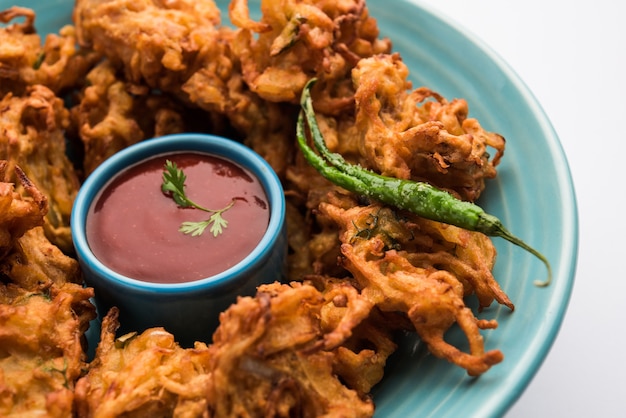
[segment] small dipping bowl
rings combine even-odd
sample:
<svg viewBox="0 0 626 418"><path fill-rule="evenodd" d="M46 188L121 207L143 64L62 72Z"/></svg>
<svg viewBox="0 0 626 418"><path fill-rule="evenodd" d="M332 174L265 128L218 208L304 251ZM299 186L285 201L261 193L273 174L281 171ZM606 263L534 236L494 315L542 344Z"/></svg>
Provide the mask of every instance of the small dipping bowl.
<svg viewBox="0 0 626 418"><path fill-rule="evenodd" d="M174 336L182 346L192 346L195 341L210 342L212 335L219 323L219 314L235 302L238 296L252 296L260 284L283 280L286 269L287 240L285 217L285 199L280 180L266 161L252 150L234 141L212 135L187 133L171 135L146 140L124 149L106 160L88 176L78 193L74 203L71 219L72 238L86 285L94 288L96 305L99 315L105 315L114 305L120 310L120 334L134 331L139 332L152 327L163 327ZM243 168L258 179L264 190L269 206L269 223L258 244L242 260L220 272L195 280L179 283L159 283L141 280L118 273L97 258L88 241L88 216L92 206L112 180L128 169L156 156L186 152L206 154L230 161ZM147 208L143 216L156 218L160 215ZM183 234L175 229L172 234ZM222 233L229 233L228 226ZM203 234L211 234L208 228Z"/></svg>

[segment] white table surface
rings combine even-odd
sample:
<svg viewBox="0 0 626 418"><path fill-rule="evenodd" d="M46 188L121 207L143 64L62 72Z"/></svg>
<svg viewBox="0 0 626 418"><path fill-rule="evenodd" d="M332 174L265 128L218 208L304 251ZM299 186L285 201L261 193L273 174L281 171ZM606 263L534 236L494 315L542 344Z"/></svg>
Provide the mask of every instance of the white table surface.
<svg viewBox="0 0 626 418"><path fill-rule="evenodd" d="M619 0L572 1L558 0L414 0L420 4L440 12L480 38L508 62L533 92L551 121L561 141L570 165L578 200L580 239L577 272L574 289L563 325L549 354L530 385L507 414L507 418L532 417L626 417L626 330L623 311L626 301L626 272L621 263L626 257L625 167L626 147L626 24L626 3Z"/></svg>

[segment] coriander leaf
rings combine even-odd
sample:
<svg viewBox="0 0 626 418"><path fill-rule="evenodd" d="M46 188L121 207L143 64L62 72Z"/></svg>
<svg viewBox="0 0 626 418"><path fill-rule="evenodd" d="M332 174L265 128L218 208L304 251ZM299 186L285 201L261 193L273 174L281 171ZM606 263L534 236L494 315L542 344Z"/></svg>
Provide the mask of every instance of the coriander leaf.
<svg viewBox="0 0 626 418"><path fill-rule="evenodd" d="M192 236L198 236L202 234L208 226L212 223L211 219L207 219L207 220L196 222L187 221L182 223L179 229L179 231L185 234L189 234ZM214 236L218 236L215 234L214 232Z"/></svg>
<svg viewBox="0 0 626 418"><path fill-rule="evenodd" d="M183 222L179 229L180 232L194 236L200 236L210 224L211 225L210 232L216 237L223 232L223 229L227 227L228 221L223 218L222 214L232 207L235 201L234 199L225 207L218 210L208 209L194 202L186 196L185 187L186 176L183 171L172 161L166 160L163 171L161 188L162 192L171 197L179 207L185 208L190 207L198 209L212 214L209 219L198 222Z"/></svg>
<svg viewBox="0 0 626 418"><path fill-rule="evenodd" d="M182 170L180 170L174 162L167 160L165 164L165 170L163 173L163 181L160 189L165 193L170 195L176 203L178 205L182 207L187 207L192 206L186 196L184 191L185 186L186 176Z"/></svg>
<svg viewBox="0 0 626 418"><path fill-rule="evenodd" d="M213 222L210 230L213 234L214 237L216 237L223 232L223 228L227 228L228 221L222 217L222 212L221 211L213 213L209 219L209 223Z"/></svg>

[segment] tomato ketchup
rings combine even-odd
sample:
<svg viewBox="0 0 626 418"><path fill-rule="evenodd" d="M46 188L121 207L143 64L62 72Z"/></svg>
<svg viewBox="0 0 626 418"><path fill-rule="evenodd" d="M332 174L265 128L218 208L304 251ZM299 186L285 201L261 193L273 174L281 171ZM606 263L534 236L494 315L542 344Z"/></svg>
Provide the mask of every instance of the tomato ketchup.
<svg viewBox="0 0 626 418"><path fill-rule="evenodd" d="M86 224L87 241L92 251L99 260L113 270L130 278L157 283L178 283L198 280L215 275L235 265L249 254L261 240L268 226L270 210L268 200L262 185L256 177L235 163L221 157L195 152L179 152L153 157L143 161L123 171L111 180L95 199L88 213ZM222 216L228 225L216 236L207 229L201 235L193 236L179 231L182 222L198 222L208 219L212 214L195 208L181 208L161 188L164 166L167 159L173 162L186 174L185 191L187 197L203 207L217 210L235 202Z"/></svg>

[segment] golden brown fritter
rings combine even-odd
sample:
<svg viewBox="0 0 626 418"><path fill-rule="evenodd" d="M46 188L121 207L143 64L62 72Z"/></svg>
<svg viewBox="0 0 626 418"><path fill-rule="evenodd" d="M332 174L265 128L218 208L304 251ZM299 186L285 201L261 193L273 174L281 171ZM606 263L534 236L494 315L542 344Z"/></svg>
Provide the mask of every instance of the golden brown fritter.
<svg viewBox="0 0 626 418"><path fill-rule="evenodd" d="M264 102L243 83L238 60L231 53L234 31L227 27L219 27L220 15L216 5L210 0L198 2L182 1L168 3L147 1L113 0L79 0L75 8L74 16L81 45L94 48L107 56L111 63L105 64L114 71L120 70L123 76L119 84L99 83L112 88L106 93L117 97L107 97L111 112L101 109L99 98L103 97L102 87L90 88L83 103L87 109L81 112L82 139L87 144L88 160L85 166L88 172L94 167L90 155L99 156L102 147L94 147L92 136L118 138L104 154L111 154L119 145L136 142L138 137L146 137L147 132L140 133L138 127L133 125L139 114L131 114L132 100L139 93L145 95L156 89L175 98L187 106L200 108L206 113L197 115L206 125L199 130L220 134L228 130L224 125L225 119L232 126L240 139L264 157L281 177L293 153L293 128L296 111L279 104ZM94 106L102 117L109 112L110 122L123 122L118 125L104 122L92 133L88 127L95 125L95 121L85 119L94 117ZM119 121L116 113L126 114ZM109 140L104 140L103 148L107 148ZM163 108L158 101L153 107ZM119 101L121 108L113 108ZM100 75L90 74L92 78Z"/></svg>
<svg viewBox="0 0 626 418"><path fill-rule="evenodd" d="M360 396L358 392L345 386L335 374L336 354L320 348L325 334L320 317L326 304L323 294L311 285L296 283L285 285L276 283L260 287L256 297L242 297L220 316L220 324L214 336L214 341L210 348L213 354L212 385L213 413L215 417L247 416L302 417L334 416L353 417L369 417L374 413L371 399Z"/></svg>
<svg viewBox="0 0 626 418"><path fill-rule="evenodd" d="M2 238L2 250L0 260L0 416L71 416L73 411L74 385L86 365L84 337L90 322L96 315L95 309L89 300L94 296L93 289L83 288L77 261L67 256L47 239L42 227L47 209L47 199L35 186L18 166L10 166L8 160L0 161L0 177L7 178L15 177L21 184L17 189L13 183L0 182L0 205L2 209L0 219L0 234Z"/></svg>
<svg viewBox="0 0 626 418"><path fill-rule="evenodd" d="M151 328L138 335L126 335L116 340L115 333L119 326L117 309L113 308L103 319L101 337L94 360L90 363L88 373L76 383L76 411L78 416L103 418L110 417L210 417L207 395L211 381L209 370L211 357L206 345L198 342L194 348L184 349L177 344L173 335L160 328Z"/></svg>
<svg viewBox="0 0 626 418"><path fill-rule="evenodd" d="M9 92L18 95L22 94L27 86L41 84L46 86L56 93L81 85L86 71L98 60L98 54L91 51L82 50L76 47L76 37L74 27L70 25L63 27L58 34L48 34L43 44L35 28L35 13L30 9L15 6L0 12L0 22L7 24L22 17L24 22L10 24L0 29L0 98Z"/></svg>
<svg viewBox="0 0 626 418"><path fill-rule="evenodd" d="M485 187L485 180L495 177L497 165L504 151L505 141L500 135L485 131L476 119L468 118L468 106L466 100L458 99L450 102L425 87L409 92L411 85L407 80L409 70L398 55L382 55L360 61L352 74L356 90L356 125L359 137L359 151L364 165L384 175L405 179L424 180L456 194L465 200L475 201ZM487 146L495 149L496 155L490 161Z"/></svg>
<svg viewBox="0 0 626 418"><path fill-rule="evenodd" d="M145 85L165 91L179 90L181 85L196 71L195 62L212 49L217 40L218 32L216 27L220 22L220 11L212 0L188 0L166 1L140 0L78 0L75 4L73 15L79 43L82 47L95 50L108 57L114 65L122 67L127 81L132 84Z"/></svg>
<svg viewBox="0 0 626 418"><path fill-rule="evenodd" d="M0 416L71 416L73 411L74 385L86 365L84 337L90 322L96 315L95 309L90 300L94 295L93 289L83 287L77 261L65 255L46 238L42 226L47 208L47 199L29 180L18 166L12 166L24 195L19 194L12 183L0 182L0 204L3 210L0 219L0 232L3 238L0 259ZM2 177L12 177L8 162L2 160L0 167Z"/></svg>
<svg viewBox="0 0 626 418"><path fill-rule="evenodd" d="M0 284L0 416L71 416L73 409L74 385L86 365L86 357L83 348L83 336L88 326L89 321L95 317L95 309L88 300L93 296L93 290L71 283L56 285L37 291L29 291L13 284Z"/></svg>
<svg viewBox="0 0 626 418"><path fill-rule="evenodd" d="M73 202L79 187L78 177L66 153L65 129L69 126L69 111L64 107L64 103L48 88L42 85L27 86L24 97L16 96L10 93L0 100L0 160L8 160L7 172L13 173L16 165L21 167L26 175L36 187L48 200L48 211L46 215L44 227L46 234L50 241L67 253L73 252L73 248L69 223ZM16 186L19 193L21 185ZM13 181L12 177L4 180Z"/></svg>
<svg viewBox="0 0 626 418"><path fill-rule="evenodd" d="M127 83L119 77L117 72L109 60L103 60L86 75L88 85L82 92L78 103L71 111L72 119L84 147L83 171L85 176L89 174L103 161L120 150L147 138L183 132L186 128L182 109L166 96L142 91L140 95L127 90Z"/></svg>
<svg viewBox="0 0 626 418"><path fill-rule="evenodd" d="M47 200L45 196L36 188L19 166L14 166L15 176L8 172L8 161L4 160L0 160L0 259L4 257L13 247L17 239L23 236L25 232L34 227L43 225L44 221L44 217L48 209ZM10 180L14 176L28 196L24 197L15 190L15 184L4 179Z"/></svg>
<svg viewBox="0 0 626 418"><path fill-rule="evenodd" d="M356 207L346 210L330 204L321 204L320 210L335 221L340 229L341 250L344 265L352 274L364 298L384 312L400 312L406 314L420 337L435 356L443 358L466 369L470 375L480 375L504 358L499 350L485 351L480 329L497 327L496 321L479 320L465 304L464 297L473 292L486 292L478 296L482 303L495 299L513 307L490 274L484 275L485 271L480 267L492 264L495 251L484 251L485 247L491 245L488 238L481 234L463 231L464 239L448 242L445 234L435 234L422 227L423 220L408 214L403 215L376 204L363 207ZM444 340L444 335L455 322L459 325L467 337L469 344L469 353L461 351ZM447 269L451 253L457 257L451 268ZM419 257L421 252L431 253L431 258ZM412 251L417 251L417 260L413 260ZM433 231L432 221L424 221ZM477 263L475 258L488 257ZM447 225L440 228L459 229Z"/></svg>
<svg viewBox="0 0 626 418"><path fill-rule="evenodd" d="M116 308L103 319L101 341L87 373L76 385L77 415L84 417L144 416L241 417L271 416L276 417L312 417L325 416L370 417L373 413L373 404L368 395L371 388L382 378L386 360L396 347L388 331L379 328L383 320L375 314L370 315L372 305L358 294L349 281L317 276L310 283L274 284L262 285L255 297L242 297L221 315L220 325L215 334L213 344L196 343L195 348L183 349L175 343L174 336L158 328L114 338L118 325Z"/></svg>
<svg viewBox="0 0 626 418"><path fill-rule="evenodd" d="M348 276L340 279L327 276L312 275L307 277L305 282L314 286L323 294L325 302L321 310L320 320L322 330L325 334L323 340L316 345L326 350L332 350L334 357L334 371L348 387L354 389L362 396L369 394L371 390L383 377L386 361L397 347L393 340L395 331L399 330L406 321L394 314L385 317L374 304L360 293L356 282Z"/></svg>
<svg viewBox="0 0 626 418"><path fill-rule="evenodd" d="M243 76L250 89L266 101L298 103L303 86L312 77L317 77L319 81L313 92L317 110L327 114L336 114L353 105L353 91L349 76L351 70L361 58L390 51L390 41L377 38L379 34L375 20L370 17L364 0L327 1L323 0L283 1L265 0L261 2L262 17L259 22L250 19L247 0L233 0L229 8L231 20L240 30L233 44L234 55L241 61Z"/></svg>
<svg viewBox="0 0 626 418"><path fill-rule="evenodd" d="M7 24L7 26L0 28L0 70L0 98L13 89L20 91L27 83L23 80L29 77L28 73L32 74L34 67L38 60L41 47L40 37L35 33L34 24L35 15L33 10L17 7L13 7L0 12L0 22ZM24 16L24 22L9 24L13 19Z"/></svg>
<svg viewBox="0 0 626 418"><path fill-rule="evenodd" d="M214 110L219 102L230 122L241 135L244 143L266 159L282 179L286 179L287 171L294 161L295 123L298 110L297 105L302 88L311 76L320 78L314 90L316 108L330 114L337 114L353 108L353 91L349 74L359 58L390 50L390 42L378 38L378 30L374 20L370 17L363 1L326 2L322 1L288 2L261 1L262 19L257 22L250 18L247 1L230 2L229 17L238 30L220 37L229 45L221 53L219 59L204 60L200 70L183 87L194 103L206 109Z"/></svg>

